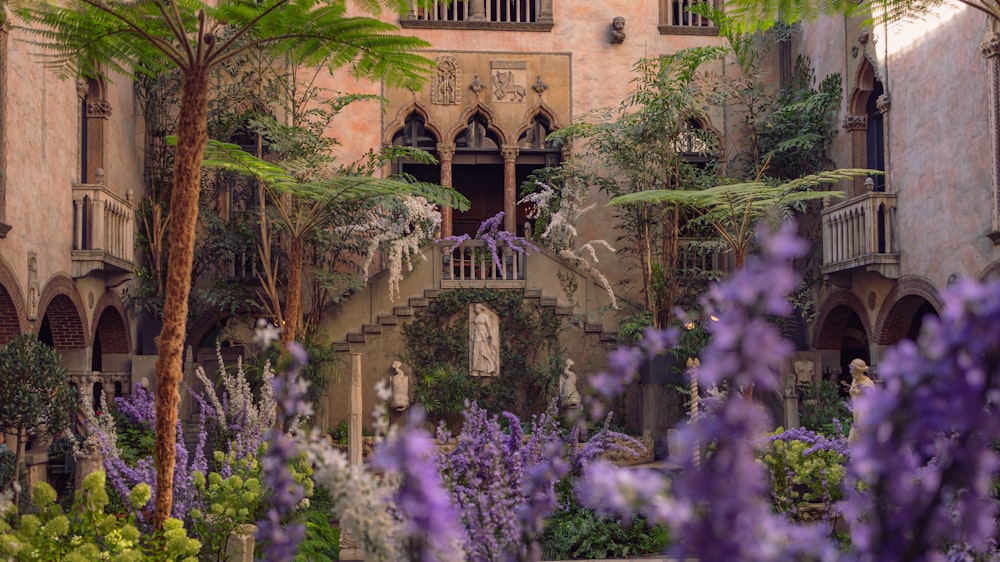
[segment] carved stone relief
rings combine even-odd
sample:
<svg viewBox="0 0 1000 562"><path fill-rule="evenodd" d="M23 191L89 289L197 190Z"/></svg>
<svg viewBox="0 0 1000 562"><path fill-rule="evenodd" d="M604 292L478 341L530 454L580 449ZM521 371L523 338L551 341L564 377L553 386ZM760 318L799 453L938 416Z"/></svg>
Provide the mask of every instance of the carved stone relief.
<svg viewBox="0 0 1000 562"><path fill-rule="evenodd" d="M37 253L33 251L28 251L28 281L27 285L28 289L27 315L30 320L37 320L40 292L40 287L38 277Z"/></svg>
<svg viewBox="0 0 1000 562"><path fill-rule="evenodd" d="M500 375L500 354L499 319L495 313L482 303L476 303L470 310L469 328L470 332L470 374L475 377L487 377Z"/></svg>
<svg viewBox="0 0 1000 562"><path fill-rule="evenodd" d="M109 117L112 113L111 105L106 99L94 102L87 102L87 117Z"/></svg>
<svg viewBox="0 0 1000 562"><path fill-rule="evenodd" d="M523 102L526 94L526 79L527 61L510 61L496 60L491 62L491 75L493 100L502 103L514 103Z"/></svg>
<svg viewBox="0 0 1000 562"><path fill-rule="evenodd" d="M473 91L477 98L481 92L485 89L485 86L480 79L479 75L475 75L473 81L469 84L469 89Z"/></svg>
<svg viewBox="0 0 1000 562"><path fill-rule="evenodd" d="M847 114L843 120L843 128L848 131L861 130L867 129L867 115L863 114Z"/></svg>
<svg viewBox="0 0 1000 562"><path fill-rule="evenodd" d="M542 80L539 75L536 80L532 86L532 88L537 94L542 95L549 86Z"/></svg>
<svg viewBox="0 0 1000 562"><path fill-rule="evenodd" d="M460 97L461 69L457 59L452 56L441 56L436 59L437 66L431 78L431 104L447 105L459 104Z"/></svg>

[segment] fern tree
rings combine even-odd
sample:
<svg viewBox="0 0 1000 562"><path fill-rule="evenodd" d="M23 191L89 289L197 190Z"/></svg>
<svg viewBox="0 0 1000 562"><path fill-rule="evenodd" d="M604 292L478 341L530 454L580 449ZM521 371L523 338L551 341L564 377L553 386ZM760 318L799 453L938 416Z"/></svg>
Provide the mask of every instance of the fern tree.
<svg viewBox="0 0 1000 562"><path fill-rule="evenodd" d="M11 0L15 13L47 51L46 60L62 77L116 73L128 76L157 73L171 68L179 71L182 83L171 199L163 325L156 369L156 460L157 476L154 527L161 528L171 512L177 415L184 340L197 217L202 158L208 139L206 124L210 73L215 67L252 49L263 49L275 56L291 54L308 64L324 63L334 68L349 65L358 76L385 80L393 86L417 86L431 65L429 60L412 52L428 45L419 39L397 35L395 26L367 17L349 17L345 0L80 0L71 3L37 0ZM399 11L409 8L404 0L356 0L357 4L374 14L383 8Z"/></svg>
<svg viewBox="0 0 1000 562"><path fill-rule="evenodd" d="M912 15L932 14L937 7L949 0L871 0L859 3L852 0L734 0L726 2L726 12L746 30L765 29L779 22L791 23L811 20L821 15L874 15L876 20L889 21ZM950 0L973 8L996 20L1000 20L1000 3L996 0Z"/></svg>

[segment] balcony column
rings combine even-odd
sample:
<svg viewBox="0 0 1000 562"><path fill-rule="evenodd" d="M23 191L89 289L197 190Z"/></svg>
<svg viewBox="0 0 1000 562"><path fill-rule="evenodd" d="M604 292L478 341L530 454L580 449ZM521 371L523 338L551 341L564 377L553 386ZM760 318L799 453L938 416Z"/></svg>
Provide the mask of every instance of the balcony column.
<svg viewBox="0 0 1000 562"><path fill-rule="evenodd" d="M516 197L516 160L520 148L516 145L503 145L501 150L504 161L504 229L509 232L516 234L517 230Z"/></svg>
<svg viewBox="0 0 1000 562"><path fill-rule="evenodd" d="M91 216L90 247L87 249L100 250L106 250L105 237L105 225L106 209L108 201L105 199L105 195L99 188L93 191L91 202Z"/></svg>
<svg viewBox="0 0 1000 562"><path fill-rule="evenodd" d="M848 133L851 140L851 166L857 168L865 168L867 163L866 146L867 115L863 114L848 114L843 121L843 127ZM853 181L853 189L848 193L848 197L853 197L865 192L864 184L865 178L858 176Z"/></svg>
<svg viewBox="0 0 1000 562"><path fill-rule="evenodd" d="M438 157L440 164L440 184L445 187L449 188L453 188L453 159L456 147L452 144L438 143L437 148ZM450 207L441 207L442 220L441 225L441 237L445 238L453 235L453 209Z"/></svg>
<svg viewBox="0 0 1000 562"><path fill-rule="evenodd" d="M74 228L74 237L73 250L82 250L83 249L83 230L82 232L83 222L84 207L82 199L73 199L73 206Z"/></svg>
<svg viewBox="0 0 1000 562"><path fill-rule="evenodd" d="M485 12L485 0L470 0L469 9L469 21L486 21Z"/></svg>
<svg viewBox="0 0 1000 562"><path fill-rule="evenodd" d="M1000 231L1000 33L992 32L981 44L982 54L987 59L988 75L988 84L989 130L992 153L992 167L993 231Z"/></svg>
<svg viewBox="0 0 1000 562"><path fill-rule="evenodd" d="M554 23L552 0L539 0L539 6L537 18L537 23Z"/></svg>

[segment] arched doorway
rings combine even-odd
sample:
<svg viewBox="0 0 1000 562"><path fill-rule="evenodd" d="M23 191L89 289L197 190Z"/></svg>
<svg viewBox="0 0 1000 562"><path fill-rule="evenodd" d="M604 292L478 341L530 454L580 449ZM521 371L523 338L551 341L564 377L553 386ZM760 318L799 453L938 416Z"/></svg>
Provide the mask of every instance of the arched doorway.
<svg viewBox="0 0 1000 562"><path fill-rule="evenodd" d="M0 346L4 345L20 334L21 330L18 311L13 298L4 286L0 283Z"/></svg>
<svg viewBox="0 0 1000 562"><path fill-rule="evenodd" d="M906 295L894 302L881 323L881 328L879 336L879 345L894 345L902 339L909 339L914 341L918 338L925 318L929 316L938 316L938 312L934 305L926 299L918 295Z"/></svg>
<svg viewBox="0 0 1000 562"><path fill-rule="evenodd" d="M852 360L859 358L871 365L868 333L864 322L855 309L847 304L838 304L833 306L821 321L816 347L824 352L825 359L823 377L839 383L839 389L842 396L847 397L847 386L850 382L848 366ZM836 367L830 367L832 357L836 357Z"/></svg>

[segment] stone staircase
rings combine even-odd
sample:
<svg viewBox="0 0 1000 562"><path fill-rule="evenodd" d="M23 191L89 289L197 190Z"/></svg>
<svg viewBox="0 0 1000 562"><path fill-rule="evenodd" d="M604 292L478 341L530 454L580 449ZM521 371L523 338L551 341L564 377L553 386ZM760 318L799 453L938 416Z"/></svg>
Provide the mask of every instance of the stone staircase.
<svg viewBox="0 0 1000 562"><path fill-rule="evenodd" d="M390 312L375 314L376 322L361 324L360 330L347 332L343 340L334 342L333 347L336 352L352 352L352 346L369 342L375 336L380 336L387 327L400 326L408 321L420 310L429 306L432 300L439 296L444 289L423 289L422 296L411 296L404 305L393 305ZM524 298L529 300L533 299L538 301L538 305L543 308L553 308L557 316L566 318L572 315L572 306L559 304L557 297L543 296L542 289L524 289ZM586 322L583 326L585 334L596 335L601 342L617 342L617 333L606 329L603 323L597 322Z"/></svg>

